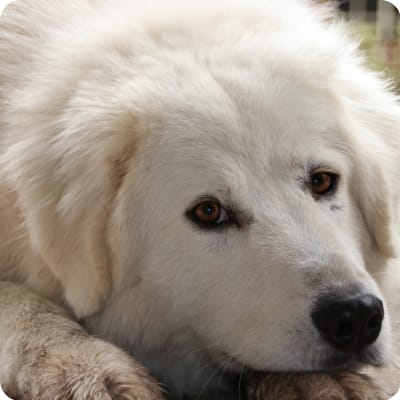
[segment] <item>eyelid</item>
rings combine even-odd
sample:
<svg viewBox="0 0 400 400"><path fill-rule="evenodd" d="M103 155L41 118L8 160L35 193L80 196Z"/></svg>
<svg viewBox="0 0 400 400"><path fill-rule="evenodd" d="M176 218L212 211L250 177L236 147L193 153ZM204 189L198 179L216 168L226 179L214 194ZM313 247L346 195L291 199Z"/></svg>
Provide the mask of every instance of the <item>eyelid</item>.
<svg viewBox="0 0 400 400"><path fill-rule="evenodd" d="M217 222L217 224L220 224L229 221L231 217L230 216L228 211L222 206L221 207L221 216ZM227 218L229 219L226 219Z"/></svg>
<svg viewBox="0 0 400 400"><path fill-rule="evenodd" d="M313 163L306 166L306 172L310 175L318 172L323 173L323 172L335 174L339 176L340 176L338 169L323 163Z"/></svg>
<svg viewBox="0 0 400 400"><path fill-rule="evenodd" d="M254 222L254 218L247 212L242 209L242 208L232 201L228 200L224 202L220 201L216 196L208 194L203 194L198 196L191 204L188 208L185 214L192 222L199 226L195 220L193 214L193 210L199 205L204 202L210 201L214 202L220 206L228 214L229 220L225 224L221 224L214 227L210 229L209 227L205 228L206 229L214 230L223 229L227 228L233 225L237 227L238 229L242 229L244 225L249 225Z"/></svg>
<svg viewBox="0 0 400 400"><path fill-rule="evenodd" d="M219 200L219 199L214 196L206 194L204 194L196 197L190 204L188 208L188 210L190 210L204 202L210 201L216 203L222 207L223 207L223 205Z"/></svg>

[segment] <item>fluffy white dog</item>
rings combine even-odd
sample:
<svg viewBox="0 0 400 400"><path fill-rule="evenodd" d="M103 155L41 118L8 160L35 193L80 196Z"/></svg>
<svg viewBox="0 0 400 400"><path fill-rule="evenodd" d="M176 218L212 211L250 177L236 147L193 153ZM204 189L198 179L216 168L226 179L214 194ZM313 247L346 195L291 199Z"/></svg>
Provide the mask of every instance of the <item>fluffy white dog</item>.
<svg viewBox="0 0 400 400"><path fill-rule="evenodd" d="M0 381L11 395L22 400L156 399L161 396L157 386L138 364L144 365L168 390L172 398L233 391L238 385L236 379L244 370L283 371L353 370L363 365L380 366L391 362L395 321L389 306L400 283L400 270L393 258L398 253L398 208L400 192L400 112L398 100L378 74L369 72L341 23L327 21L326 10L299 0L253 1L177 1L141 2L117 0L19 0L5 10L0 25Z"/></svg>

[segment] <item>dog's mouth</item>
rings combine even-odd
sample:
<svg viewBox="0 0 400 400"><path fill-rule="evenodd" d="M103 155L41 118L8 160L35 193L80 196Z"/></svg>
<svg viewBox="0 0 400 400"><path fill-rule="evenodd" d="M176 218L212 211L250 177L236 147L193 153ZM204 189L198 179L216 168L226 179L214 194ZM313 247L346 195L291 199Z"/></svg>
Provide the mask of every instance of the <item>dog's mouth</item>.
<svg viewBox="0 0 400 400"><path fill-rule="evenodd" d="M361 352L357 353L345 353L333 350L331 354L323 354L322 357L318 357L320 361L313 367L306 367L303 372L353 371L357 371L366 366L383 367L385 363L377 349L372 346ZM229 362L225 361L225 368L235 374L240 374L245 375L263 372L282 372L282 370L278 371L271 370L265 371L257 370L233 356L226 353L223 356L224 360L229 360ZM290 365L284 372L290 372L291 370ZM297 369L296 372L300 372Z"/></svg>
<svg viewBox="0 0 400 400"><path fill-rule="evenodd" d="M375 348L371 347L359 353L350 354L338 352L326 358L322 365L322 369L327 370L357 370L364 366L383 367L385 363L379 353Z"/></svg>
<svg viewBox="0 0 400 400"><path fill-rule="evenodd" d="M266 375L288 373L301 373L318 372L333 373L341 371L352 372L356 372L367 365L376 367L380 367L385 364L380 356L379 351L372 346L361 353L355 354L348 354L335 351L328 355L326 353L319 357L320 360L315 367L307 368L303 370L298 369L294 370L290 368L277 370L271 369L262 370L256 369L241 361L234 356L227 353L220 353L216 367L219 370L224 369L225 389L229 393L244 393L250 384L254 385L257 379L263 379ZM221 385L221 381L219 381L218 389L222 394Z"/></svg>

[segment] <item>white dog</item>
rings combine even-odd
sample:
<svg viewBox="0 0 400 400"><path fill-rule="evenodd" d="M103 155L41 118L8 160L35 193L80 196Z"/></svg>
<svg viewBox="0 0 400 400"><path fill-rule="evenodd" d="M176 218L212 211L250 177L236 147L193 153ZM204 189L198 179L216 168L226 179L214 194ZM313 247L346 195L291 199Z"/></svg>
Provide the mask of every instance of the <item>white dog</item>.
<svg viewBox="0 0 400 400"><path fill-rule="evenodd" d="M236 376L246 369L273 371L352 370L363 365L380 366L391 362L394 320L384 290L399 291L400 271L392 259L397 253L400 185L400 109L396 97L378 75L368 71L341 23L328 22L323 8L297 0L141 2L117 0L18 0L2 14L0 29L0 381L11 395L21 399L159 399L159 389L134 360L117 347L126 350L177 398L210 394L237 386Z"/></svg>

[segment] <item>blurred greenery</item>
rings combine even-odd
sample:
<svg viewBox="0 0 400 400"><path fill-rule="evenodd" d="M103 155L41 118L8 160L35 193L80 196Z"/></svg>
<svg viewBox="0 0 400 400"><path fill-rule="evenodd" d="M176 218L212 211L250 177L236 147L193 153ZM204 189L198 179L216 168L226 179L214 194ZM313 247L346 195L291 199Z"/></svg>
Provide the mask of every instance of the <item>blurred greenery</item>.
<svg viewBox="0 0 400 400"><path fill-rule="evenodd" d="M361 40L361 48L367 55L372 68L380 71L384 71L386 76L394 79L397 88L400 93L400 18L397 18L394 35L392 39L388 40L379 40L375 24L373 23L352 21L351 24L356 34Z"/></svg>

